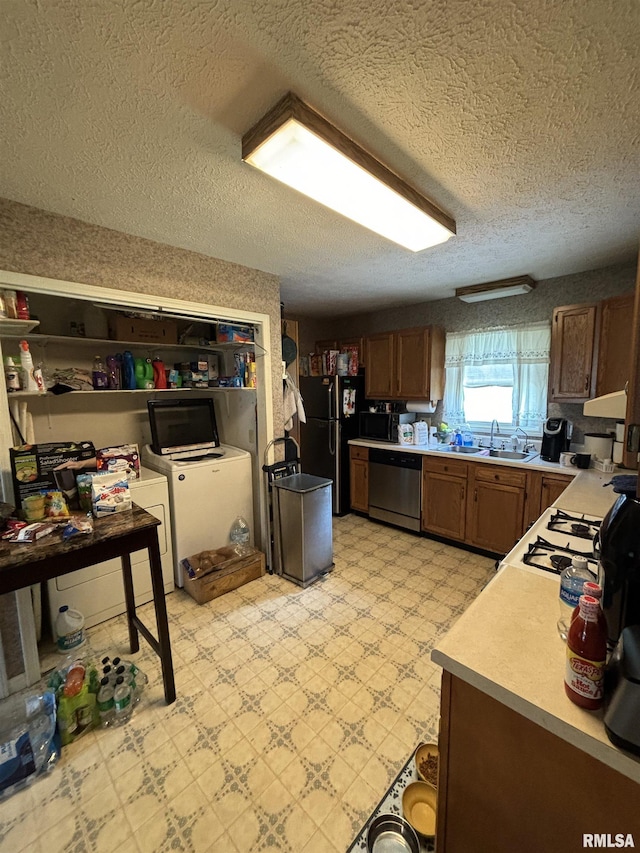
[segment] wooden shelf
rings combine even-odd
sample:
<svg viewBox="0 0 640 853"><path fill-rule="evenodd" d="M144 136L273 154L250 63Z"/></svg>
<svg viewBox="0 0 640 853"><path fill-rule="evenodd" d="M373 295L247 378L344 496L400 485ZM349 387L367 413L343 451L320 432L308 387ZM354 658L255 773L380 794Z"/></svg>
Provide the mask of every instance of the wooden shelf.
<svg viewBox="0 0 640 853"><path fill-rule="evenodd" d="M71 396L88 395L100 394L102 396L109 396L115 394L134 394L173 393L180 392L184 393L220 391L227 392L243 392L256 391L256 388L240 387L213 386L206 388L170 388L160 389L156 388L148 389L110 389L98 391L93 389L91 390L74 390L59 394L55 394L49 391L43 393L27 391L16 391L8 393L8 399L31 397L32 398L59 398Z"/></svg>
<svg viewBox="0 0 640 853"><path fill-rule="evenodd" d="M40 324L38 320L26 320L18 319L0 318L0 336L23 338Z"/></svg>
<svg viewBox="0 0 640 853"><path fill-rule="evenodd" d="M34 329L40 321L30 321L0 320L0 336L9 338L16 337L24 338L30 342L46 346L48 343L70 345L85 345L108 346L115 349L132 348L144 348L150 351L168 350L213 352L236 351L243 351L254 348L262 350L262 347L254 342L247 343L231 342L210 343L209 345L173 344L154 342L128 341L118 341L110 339L90 338L79 336L62 336L46 334L29 334L25 331L19 331L16 326L6 327L4 323L22 323L31 322Z"/></svg>

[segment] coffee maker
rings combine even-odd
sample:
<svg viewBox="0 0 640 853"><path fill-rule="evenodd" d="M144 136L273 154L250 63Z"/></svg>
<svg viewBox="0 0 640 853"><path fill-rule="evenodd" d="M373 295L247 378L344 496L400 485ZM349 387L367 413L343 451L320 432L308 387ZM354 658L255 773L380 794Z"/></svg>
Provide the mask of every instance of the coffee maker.
<svg viewBox="0 0 640 853"><path fill-rule="evenodd" d="M572 423L563 418L548 418L543 427L543 435L540 454L541 459L545 461L555 462L559 462L561 453L568 450L571 439L573 426Z"/></svg>

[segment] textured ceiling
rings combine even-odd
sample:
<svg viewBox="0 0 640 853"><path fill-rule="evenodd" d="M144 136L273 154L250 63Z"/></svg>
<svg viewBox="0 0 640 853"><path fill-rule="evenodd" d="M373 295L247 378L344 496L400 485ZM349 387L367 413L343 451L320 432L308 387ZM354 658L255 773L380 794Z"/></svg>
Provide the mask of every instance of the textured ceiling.
<svg viewBox="0 0 640 853"><path fill-rule="evenodd" d="M1 0L0 196L100 225L280 274L286 311L306 315L336 315L451 296L455 287L527 273L540 280L635 258L640 227L639 42L640 6L636 0L399 0L216 0L86 0ZM290 88L455 217L459 234L445 244L414 255L320 207L240 162L240 136Z"/></svg>

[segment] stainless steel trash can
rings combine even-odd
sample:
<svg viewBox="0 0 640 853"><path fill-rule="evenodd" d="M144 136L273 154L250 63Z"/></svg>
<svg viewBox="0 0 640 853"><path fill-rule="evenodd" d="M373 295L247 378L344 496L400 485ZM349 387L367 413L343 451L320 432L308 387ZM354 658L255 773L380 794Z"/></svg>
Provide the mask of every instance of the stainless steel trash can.
<svg viewBox="0 0 640 853"><path fill-rule="evenodd" d="M273 509L275 560L278 573L302 587L308 586L320 576L329 572L333 567L332 522L332 480L302 473L298 473L273 481Z"/></svg>

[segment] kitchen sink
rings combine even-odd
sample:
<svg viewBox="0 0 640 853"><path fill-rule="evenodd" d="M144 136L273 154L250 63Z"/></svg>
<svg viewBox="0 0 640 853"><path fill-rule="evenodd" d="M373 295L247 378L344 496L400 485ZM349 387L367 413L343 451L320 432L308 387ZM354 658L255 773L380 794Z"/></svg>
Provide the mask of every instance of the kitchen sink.
<svg viewBox="0 0 640 853"><path fill-rule="evenodd" d="M446 452L457 453L470 454L474 454L479 452L483 449L478 446L451 445L440 448Z"/></svg>
<svg viewBox="0 0 640 853"><path fill-rule="evenodd" d="M490 449L488 455L491 457L514 460L523 460L533 456L536 454L527 452L502 449Z"/></svg>

